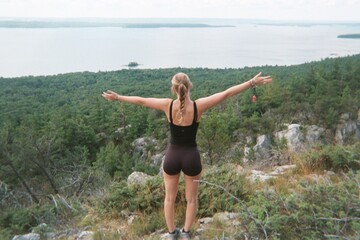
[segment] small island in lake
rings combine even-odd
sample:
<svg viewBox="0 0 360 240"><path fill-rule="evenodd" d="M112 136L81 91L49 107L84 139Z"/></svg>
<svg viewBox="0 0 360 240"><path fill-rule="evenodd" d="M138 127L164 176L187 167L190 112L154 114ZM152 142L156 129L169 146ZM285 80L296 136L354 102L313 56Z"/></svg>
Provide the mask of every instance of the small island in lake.
<svg viewBox="0 0 360 240"><path fill-rule="evenodd" d="M360 34L344 34L342 35L338 35L338 38L347 38L356 39L360 39Z"/></svg>
<svg viewBox="0 0 360 240"><path fill-rule="evenodd" d="M139 66L139 63L135 62L131 62L126 66L130 67L130 68Z"/></svg>

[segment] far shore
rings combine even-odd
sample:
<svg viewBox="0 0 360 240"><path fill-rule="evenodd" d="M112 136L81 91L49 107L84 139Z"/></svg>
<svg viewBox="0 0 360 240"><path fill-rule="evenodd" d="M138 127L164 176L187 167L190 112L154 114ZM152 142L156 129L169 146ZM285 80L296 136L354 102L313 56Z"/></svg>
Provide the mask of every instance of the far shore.
<svg viewBox="0 0 360 240"><path fill-rule="evenodd" d="M360 39L360 34L341 34L343 35L338 35L338 38L347 38L356 39Z"/></svg>

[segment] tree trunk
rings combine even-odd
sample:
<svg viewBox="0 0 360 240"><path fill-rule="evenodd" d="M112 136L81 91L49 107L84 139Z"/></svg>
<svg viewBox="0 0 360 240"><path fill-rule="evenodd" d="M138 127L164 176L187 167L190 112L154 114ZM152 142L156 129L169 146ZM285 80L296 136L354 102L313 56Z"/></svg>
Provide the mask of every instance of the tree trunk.
<svg viewBox="0 0 360 240"><path fill-rule="evenodd" d="M39 203L39 201L37 197L35 195L31 190L30 188L22 177L17 171L16 169L10 161L7 161L8 164L15 174L19 179L22 184L25 188L32 198L36 203Z"/></svg>

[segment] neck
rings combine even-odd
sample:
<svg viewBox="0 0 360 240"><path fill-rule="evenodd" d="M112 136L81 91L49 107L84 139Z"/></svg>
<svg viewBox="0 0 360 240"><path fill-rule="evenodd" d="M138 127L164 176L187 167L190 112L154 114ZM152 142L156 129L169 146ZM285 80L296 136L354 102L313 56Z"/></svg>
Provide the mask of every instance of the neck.
<svg viewBox="0 0 360 240"><path fill-rule="evenodd" d="M185 104L187 104L187 103L191 102L191 100L189 95L188 93L185 97ZM180 101L180 98L178 94L177 99L178 100Z"/></svg>

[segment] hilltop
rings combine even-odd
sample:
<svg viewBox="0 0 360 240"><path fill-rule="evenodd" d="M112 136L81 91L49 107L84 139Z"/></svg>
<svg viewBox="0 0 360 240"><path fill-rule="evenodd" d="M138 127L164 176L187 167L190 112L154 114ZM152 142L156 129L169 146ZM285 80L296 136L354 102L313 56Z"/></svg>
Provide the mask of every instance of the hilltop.
<svg viewBox="0 0 360 240"><path fill-rule="evenodd" d="M90 239L157 239L166 230L162 212L164 192L159 170L162 157L168 141L168 130L165 116L159 112L125 104L105 102L100 96L103 91L111 89L125 95L140 95L146 97L171 97L170 78L179 71L187 73L194 85L193 99L212 94L249 79L260 71L275 78L273 84L257 89L258 100L255 104L251 102L252 91L248 90L206 113L200 124L198 142L204 167L202 188L199 193L199 222L193 227L197 238L208 239L227 237L231 239L316 239L336 237L353 239L360 233L359 166L360 113L360 54L287 67L267 66L237 69L185 69L179 68L152 70L133 69L96 73L86 72L34 77L0 78L0 211L0 238L5 239L31 232L52 239L77 238L82 234ZM143 183L127 184L128 177L135 172L142 172L149 180ZM184 216L184 203L183 184L178 200L177 220L180 225Z"/></svg>

